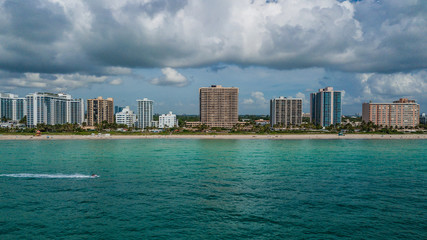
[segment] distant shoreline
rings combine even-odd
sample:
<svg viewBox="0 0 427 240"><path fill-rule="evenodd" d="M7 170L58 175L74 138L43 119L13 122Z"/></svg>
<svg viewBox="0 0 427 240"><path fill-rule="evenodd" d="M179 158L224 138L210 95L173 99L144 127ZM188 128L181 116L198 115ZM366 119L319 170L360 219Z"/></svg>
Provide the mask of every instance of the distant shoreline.
<svg viewBox="0 0 427 240"><path fill-rule="evenodd" d="M24 135L0 135L0 140L96 140L141 139L281 139L288 140L321 139L398 139L427 139L427 134L352 134L348 134L343 136L339 136L336 134L273 134L259 135L255 134L241 135L228 134L224 135L209 135L205 134L171 135L104 135L106 134L91 136L93 135L51 135L47 134L42 136Z"/></svg>

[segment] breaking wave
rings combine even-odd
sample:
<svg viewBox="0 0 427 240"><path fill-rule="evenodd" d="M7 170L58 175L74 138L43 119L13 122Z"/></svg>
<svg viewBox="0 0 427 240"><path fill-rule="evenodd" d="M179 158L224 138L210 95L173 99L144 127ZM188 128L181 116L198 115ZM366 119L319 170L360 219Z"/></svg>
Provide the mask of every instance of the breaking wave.
<svg viewBox="0 0 427 240"><path fill-rule="evenodd" d="M0 174L0 177L5 177L24 178L60 178L76 179L93 178L100 177L96 175L96 176L80 174L37 174L23 173L19 173L17 174Z"/></svg>

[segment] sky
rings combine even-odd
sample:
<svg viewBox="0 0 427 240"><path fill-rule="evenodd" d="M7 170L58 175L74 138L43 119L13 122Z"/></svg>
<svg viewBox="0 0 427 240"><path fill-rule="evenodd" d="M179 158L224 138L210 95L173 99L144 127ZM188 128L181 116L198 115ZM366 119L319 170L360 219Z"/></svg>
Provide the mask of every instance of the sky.
<svg viewBox="0 0 427 240"><path fill-rule="evenodd" d="M332 0L137 0L34 0L28 1L0 0L0 92L9 92L22 96L34 92L70 93L74 98L114 97L115 105L127 106L136 111L136 99L148 98L155 101L154 109L156 113L198 114L198 89L213 84L239 88L239 114L269 114L269 99L281 96L303 98L304 112L309 112L309 94L327 86L344 91L343 102L343 113L349 115L361 112L363 102L390 102L402 97L414 99L420 104L421 112L427 112L427 7L427 0L362 0L354 1Z"/></svg>

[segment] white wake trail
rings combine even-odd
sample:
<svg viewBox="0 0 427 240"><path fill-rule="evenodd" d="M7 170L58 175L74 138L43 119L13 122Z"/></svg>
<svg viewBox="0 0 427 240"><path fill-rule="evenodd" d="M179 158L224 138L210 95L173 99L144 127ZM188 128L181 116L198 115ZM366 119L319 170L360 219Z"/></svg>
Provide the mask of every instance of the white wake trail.
<svg viewBox="0 0 427 240"><path fill-rule="evenodd" d="M55 174L39 174L23 173L20 173L16 174L0 174L0 177L5 177L24 178L57 178L64 179L64 178L71 179L79 179L90 178L94 178L98 177L97 175L93 176L92 175L76 174L59 174L61 173Z"/></svg>

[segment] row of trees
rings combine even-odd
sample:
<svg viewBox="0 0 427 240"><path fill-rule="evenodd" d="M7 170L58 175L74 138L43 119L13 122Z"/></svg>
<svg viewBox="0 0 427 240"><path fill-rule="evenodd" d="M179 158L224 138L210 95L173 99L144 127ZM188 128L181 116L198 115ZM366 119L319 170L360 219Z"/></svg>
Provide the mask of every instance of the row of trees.
<svg viewBox="0 0 427 240"><path fill-rule="evenodd" d="M0 118L1 122L7 122L13 119L8 118L4 116ZM18 122L21 124L26 124L27 121L27 117L25 116Z"/></svg>

